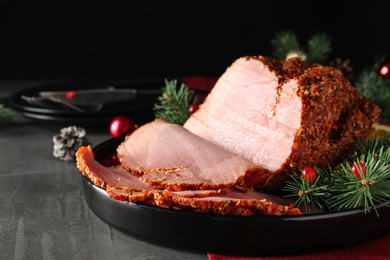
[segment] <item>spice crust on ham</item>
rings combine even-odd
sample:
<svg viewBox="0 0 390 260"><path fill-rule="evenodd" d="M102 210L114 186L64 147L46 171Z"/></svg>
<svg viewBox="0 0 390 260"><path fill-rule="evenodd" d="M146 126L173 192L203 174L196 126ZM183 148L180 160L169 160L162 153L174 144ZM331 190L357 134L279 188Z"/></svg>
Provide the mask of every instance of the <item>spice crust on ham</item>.
<svg viewBox="0 0 390 260"><path fill-rule="evenodd" d="M357 91L337 68L315 64L308 64L295 57L284 61L269 59L263 56L246 56L236 60L219 79L204 102L194 114L185 122L184 127L199 136L222 147L227 150L261 165L272 172L267 180L256 185L256 189L272 191L281 188L292 172L298 172L306 166L325 168L342 162L346 156L354 151L357 140L368 135L372 124L378 122L380 108Z"/></svg>

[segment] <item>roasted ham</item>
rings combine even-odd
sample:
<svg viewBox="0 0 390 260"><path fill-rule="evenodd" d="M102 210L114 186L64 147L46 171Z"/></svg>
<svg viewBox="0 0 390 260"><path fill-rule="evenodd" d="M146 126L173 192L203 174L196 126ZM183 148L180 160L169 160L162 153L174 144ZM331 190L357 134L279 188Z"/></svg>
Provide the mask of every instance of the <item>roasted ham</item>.
<svg viewBox="0 0 390 260"><path fill-rule="evenodd" d="M280 188L293 171L298 172L306 166L328 167L339 163L354 150L357 139L364 137L368 134L372 124L378 121L380 111L379 107L358 93L340 71L333 67L316 64L310 65L297 58L281 61L269 59L262 56L250 56L237 59L219 79L202 105L184 124L185 128L203 138L268 169L272 173L267 181L257 183L256 188L264 190L273 190Z"/></svg>

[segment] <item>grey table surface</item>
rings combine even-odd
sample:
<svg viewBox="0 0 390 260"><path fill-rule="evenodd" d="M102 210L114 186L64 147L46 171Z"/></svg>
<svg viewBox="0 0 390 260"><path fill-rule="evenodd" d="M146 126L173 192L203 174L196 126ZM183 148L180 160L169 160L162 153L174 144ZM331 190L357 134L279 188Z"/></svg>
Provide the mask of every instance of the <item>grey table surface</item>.
<svg viewBox="0 0 390 260"><path fill-rule="evenodd" d="M53 156L53 136L59 133L61 127L30 120L25 118L6 120L0 120L0 259L208 259L207 255L199 253L172 249L142 241L107 224L97 217L89 208L85 200L82 187L81 176L74 162L63 161ZM5 90L15 91L29 86L33 83L38 85L41 81L0 81L0 92ZM103 130L86 132L93 146L111 138L108 131Z"/></svg>

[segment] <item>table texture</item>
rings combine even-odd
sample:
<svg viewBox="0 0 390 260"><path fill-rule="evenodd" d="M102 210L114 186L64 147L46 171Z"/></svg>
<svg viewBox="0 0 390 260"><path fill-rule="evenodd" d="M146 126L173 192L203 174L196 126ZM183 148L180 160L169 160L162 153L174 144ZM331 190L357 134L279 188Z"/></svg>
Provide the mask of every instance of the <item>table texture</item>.
<svg viewBox="0 0 390 260"><path fill-rule="evenodd" d="M81 175L74 162L67 162L53 157L53 136L59 134L62 127L33 121L25 118L0 120L0 259L4 260L13 259L195 259L207 259L207 255L167 248L145 242L111 227L94 215L85 202L81 179ZM111 138L108 128L87 130L87 135L93 147L106 140ZM0 91L14 91L35 84L39 85L40 81L2 81L0 85Z"/></svg>

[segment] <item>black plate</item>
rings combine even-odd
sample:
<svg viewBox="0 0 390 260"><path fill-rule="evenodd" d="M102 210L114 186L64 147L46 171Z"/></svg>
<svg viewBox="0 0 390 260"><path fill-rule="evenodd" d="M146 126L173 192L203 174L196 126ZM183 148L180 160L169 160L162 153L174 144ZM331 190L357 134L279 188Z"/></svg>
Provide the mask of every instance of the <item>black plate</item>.
<svg viewBox="0 0 390 260"><path fill-rule="evenodd" d="M31 105L21 98L22 95L29 96L39 96L38 92L45 91L55 91L78 90L82 90L94 88L113 86L117 88L125 88L146 89L161 90L165 85L164 79L135 79L131 80L115 82L109 81L82 81L57 83L35 86L22 90L14 94L9 101L9 105L13 108L18 111L24 116L28 118L48 123L67 126L73 124L80 126L103 126L107 127L108 123L116 116L121 115L126 115L130 117L140 124L147 122L153 119L153 115L152 106L156 103L158 95L148 95L140 96L134 99L117 102L108 105L104 107L99 111L89 111L82 113L78 112L54 103L50 104L46 107L42 107Z"/></svg>
<svg viewBox="0 0 390 260"><path fill-rule="evenodd" d="M87 204L97 216L108 224L142 240L169 247L184 250L205 253L257 256L276 255L291 255L331 250L359 244L375 239L390 232L390 204L388 203L377 206L379 218L373 209L367 214L361 209L330 213L311 214L296 216L224 216L177 211L125 202L112 199L107 195L106 191L96 186L86 177L82 177L82 181ZM123 137L108 140L97 146L93 150L97 160L106 156L117 148L119 143L123 141Z"/></svg>

